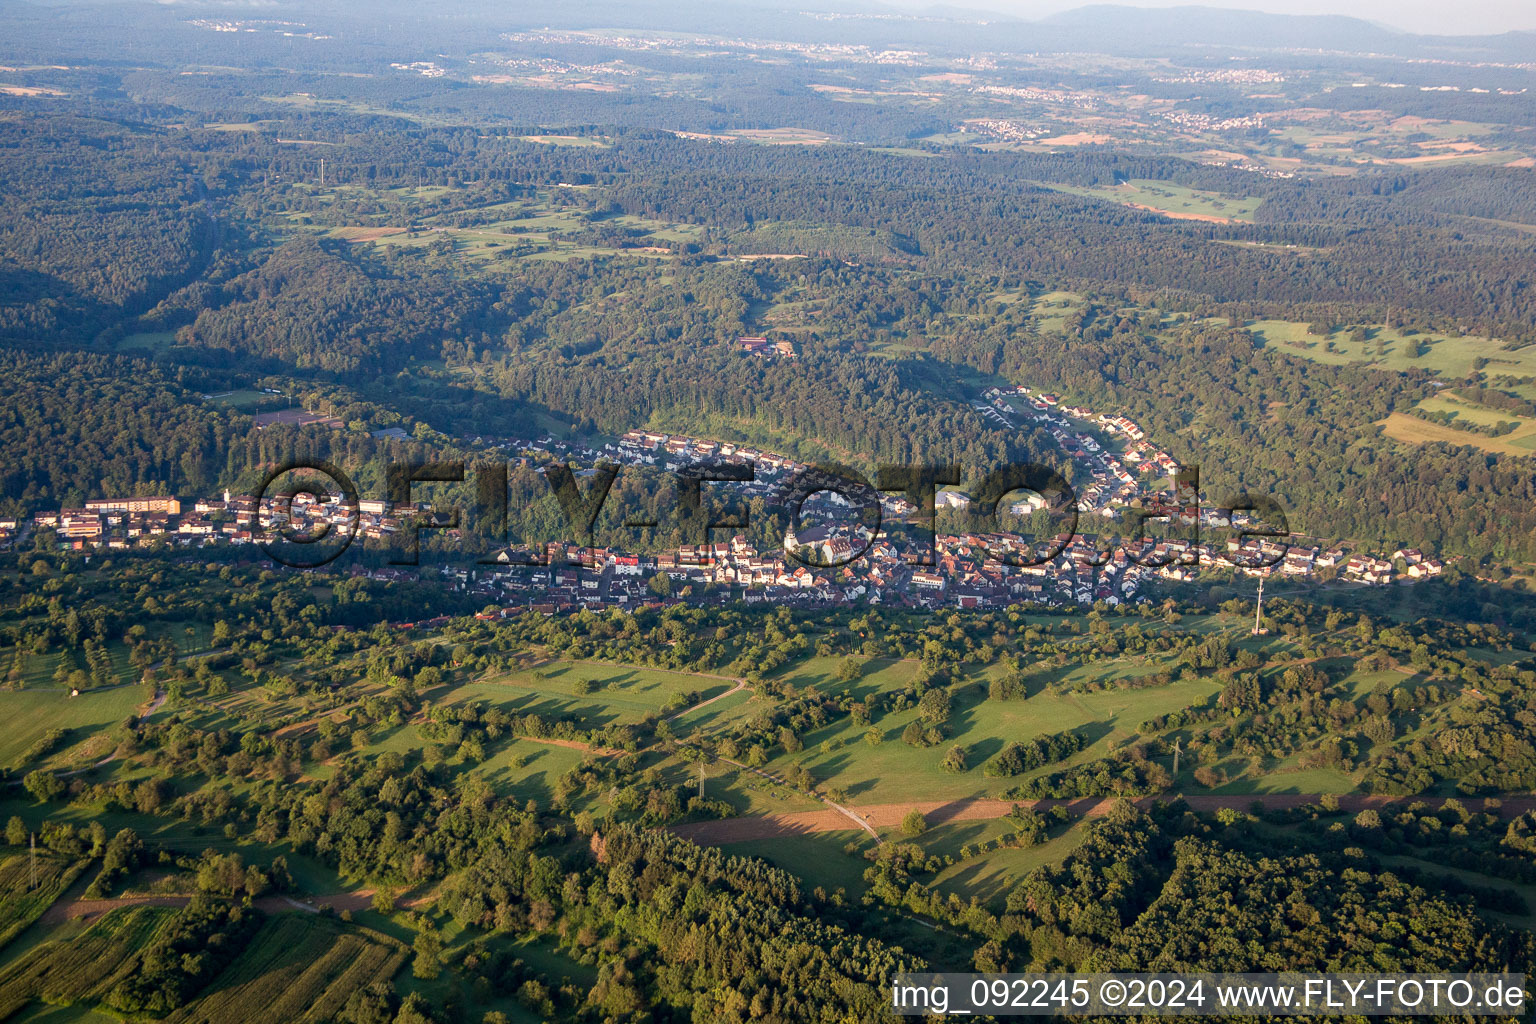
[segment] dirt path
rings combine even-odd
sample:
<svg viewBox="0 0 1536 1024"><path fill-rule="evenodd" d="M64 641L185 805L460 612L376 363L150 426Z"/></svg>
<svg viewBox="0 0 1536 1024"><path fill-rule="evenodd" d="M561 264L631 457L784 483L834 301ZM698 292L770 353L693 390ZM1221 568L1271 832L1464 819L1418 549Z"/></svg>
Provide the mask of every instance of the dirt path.
<svg viewBox="0 0 1536 1024"><path fill-rule="evenodd" d="M680 712L669 717L666 721L674 721L687 715L704 708L716 702L748 688L748 684L742 680L738 680L735 686L724 692L685 709Z"/></svg>
<svg viewBox="0 0 1536 1024"><path fill-rule="evenodd" d="M844 808L831 804L832 809L734 818L676 825L670 831L706 846L850 829L850 821L878 837L877 828L897 827L911 810L920 810L931 825L960 821L997 819L1008 815L1015 806L1040 809L1062 804L1079 817L1095 817L1107 814L1117 801L1113 798L1086 798L1074 800L1018 800L970 799L942 802L917 802ZM1182 797L1193 810L1214 811L1225 808L1247 811L1257 802L1269 809L1285 809L1318 802L1322 796L1302 794L1195 794ZM1352 812L1423 800L1435 807L1441 798L1358 795L1340 795L1340 808ZM1502 797L1498 813L1509 818L1536 808L1536 795L1516 794ZM1460 801L1473 811L1483 809L1483 800L1470 798ZM1146 806L1158 798L1142 798L1133 802Z"/></svg>
<svg viewBox="0 0 1536 1024"><path fill-rule="evenodd" d="M164 706L168 698L168 693L162 688L157 688L153 698L137 713L140 720L147 719Z"/></svg>
<svg viewBox="0 0 1536 1024"><path fill-rule="evenodd" d="M56 901L41 916L40 921L46 924L58 924L71 919L90 920L120 907L131 906L151 906L182 907L190 902L191 897L183 895L168 895L164 896L143 896L112 899L81 899Z"/></svg>
<svg viewBox="0 0 1536 1024"><path fill-rule="evenodd" d="M133 906L183 907L191 903L192 895L132 895L109 899L62 898L49 907L39 919L44 923L53 925L76 919L89 921L115 909ZM338 912L344 911L359 912L371 908L375 890L370 887L347 892L297 897L283 894L273 894L260 897L253 901L253 907L265 913L276 913L296 910L307 913L319 913L323 907ZM397 904L412 908L418 908L432 903L432 894L424 893Z"/></svg>
<svg viewBox="0 0 1536 1024"><path fill-rule="evenodd" d="M582 751L608 757L621 756L627 752L618 749L596 746L579 741L520 735L514 738L521 740Z"/></svg>

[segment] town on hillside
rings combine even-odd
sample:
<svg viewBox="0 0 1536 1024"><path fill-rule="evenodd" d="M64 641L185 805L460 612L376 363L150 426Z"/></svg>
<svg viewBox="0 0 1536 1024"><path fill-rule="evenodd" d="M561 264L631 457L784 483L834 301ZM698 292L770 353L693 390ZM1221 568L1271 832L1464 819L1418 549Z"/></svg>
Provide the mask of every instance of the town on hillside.
<svg viewBox="0 0 1536 1024"><path fill-rule="evenodd" d="M1439 576L1445 564L1417 549L1401 548L1383 556L1301 536L1243 536L1245 528L1258 526L1251 512L1209 507L1170 486L1146 487L1179 471L1179 463L1128 417L1063 403L1056 394L1018 385L987 388L971 405L998 426L1016 427L1027 420L1044 427L1073 465L1077 532L1039 539L1005 531L934 531L932 559L918 555L884 528L873 531L835 520L851 503L830 490L816 493L831 519L788 536L778 549L760 550L744 536L662 552L640 552L566 541L508 547L473 565L336 569L383 578L435 578L509 613L531 608L550 612L682 601L767 603L811 607L872 603L925 609L1139 602L1152 581L1189 582L1214 574L1282 577L1302 581L1338 580L1370 587ZM212 546L258 546L284 535L390 542L437 521L431 504L362 499L351 508L337 495L277 492L258 496L226 493L184 502L173 496L92 499L82 507L41 511L24 520L0 519L0 551L50 530L53 543L65 550L200 549ZM790 457L752 445L636 428L595 448L556 439L466 439L541 470L549 462L647 467L673 472L698 464L750 464L754 479L724 484L736 497L775 499L787 479L812 468ZM882 523L930 528L936 522L899 494L880 493ZM1186 535L1147 539L1134 551L1119 535L1133 516ZM950 487L936 493L937 509L962 513L971 503L966 492ZM1013 517L1048 510L1041 495L1026 494L1008 504ZM1212 531L1227 531L1225 543L1207 539Z"/></svg>

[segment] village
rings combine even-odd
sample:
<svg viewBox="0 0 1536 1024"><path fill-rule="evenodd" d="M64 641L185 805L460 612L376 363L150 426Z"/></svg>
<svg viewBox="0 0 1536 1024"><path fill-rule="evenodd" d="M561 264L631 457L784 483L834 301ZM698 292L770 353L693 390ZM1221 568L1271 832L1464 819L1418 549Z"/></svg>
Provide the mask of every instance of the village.
<svg viewBox="0 0 1536 1024"><path fill-rule="evenodd" d="M1048 509L1045 497L1025 492L1007 505L1009 515L1076 513L1074 531L1033 538L1004 530L944 530L945 518L969 512L970 496L956 487L936 491L932 514L896 493L879 493L881 526L874 530L846 521L852 503L830 489L817 491L802 510L815 524L787 534L780 548L761 551L743 535L671 551L637 552L570 541L514 544L470 565L364 567L339 565L327 570L383 578L436 578L450 588L479 595L498 614L637 606L679 601L824 607L865 603L924 609L1139 602L1155 582L1186 583L1219 575L1276 576L1312 583L1337 580L1369 587L1438 576L1444 563L1412 548L1381 556L1295 535L1270 536L1251 511L1208 507L1170 482L1182 467L1127 416L1064 404L1056 394L1018 385L989 388L970 404L996 425L1015 428L1027 420L1046 430L1072 463L1076 510ZM183 501L173 496L92 499L80 507L38 512L26 519L0 519L0 551L50 531L54 547L73 551L182 550L250 546L254 555L279 535L395 543L438 521L429 503L361 499L351 508L337 495L294 493L232 495ZM780 500L786 483L812 467L753 445L638 429L595 447L554 439L465 439L540 471L550 463L652 468L674 473L699 464L751 466L753 479L711 484L736 499Z"/></svg>

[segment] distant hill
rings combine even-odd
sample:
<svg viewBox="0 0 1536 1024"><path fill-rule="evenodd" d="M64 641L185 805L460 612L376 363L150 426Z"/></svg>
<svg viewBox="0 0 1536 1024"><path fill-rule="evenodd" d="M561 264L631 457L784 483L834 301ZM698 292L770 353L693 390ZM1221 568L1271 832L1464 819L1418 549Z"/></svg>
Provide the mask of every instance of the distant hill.
<svg viewBox="0 0 1536 1024"><path fill-rule="evenodd" d="M1152 9L1113 4L1094 4L1056 14L1037 23L1075 32L1103 33L1108 38L1157 48L1178 47L1196 43L1205 45L1258 46L1269 48L1316 48L1392 52L1416 37L1360 19L1341 15L1288 15L1200 6Z"/></svg>
<svg viewBox="0 0 1536 1024"><path fill-rule="evenodd" d="M1085 40L1097 39L1103 48L1118 50L1165 50L1193 45L1212 45L1274 49L1307 49L1387 53L1407 56L1458 53L1501 57L1526 61L1536 50L1536 32L1513 32L1489 36L1426 36L1400 31L1362 19L1339 15L1288 15L1206 6L1187 6L1153 9L1114 4L1094 4L1056 14L1036 22L1033 26Z"/></svg>
<svg viewBox="0 0 1536 1024"><path fill-rule="evenodd" d="M1096 3L1033 21L971 5L994 0L962 0L915 7L870 0L553 0L538 4L506 4L498 0L337 0L320 8L295 0L51 0L45 3L11 0L5 7L7 33L0 33L0 63L22 63L29 54L50 53L49 60L82 59L90 52L81 37L111 36L144 59L171 33L181 46L208 47L206 33L188 27L189 19L290 18L362 45L389 47L433 37L441 47L481 45L497 32L544 29L634 29L816 43L847 43L948 54L1060 51L1155 56L1208 48L1366 52L1414 58L1435 57L1526 63L1536 51L1536 31L1487 36L1424 36L1345 16L1272 14L1199 5L1154 9ZM260 40L246 40L247 48L264 45Z"/></svg>

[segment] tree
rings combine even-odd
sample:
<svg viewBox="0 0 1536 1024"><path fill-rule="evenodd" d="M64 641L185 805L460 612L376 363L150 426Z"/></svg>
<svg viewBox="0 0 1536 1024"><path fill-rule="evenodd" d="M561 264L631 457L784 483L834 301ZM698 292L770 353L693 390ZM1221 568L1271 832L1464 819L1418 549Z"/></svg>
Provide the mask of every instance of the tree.
<svg viewBox="0 0 1536 1024"><path fill-rule="evenodd" d="M918 837L928 830L928 822L924 815L919 811L915 809L906 814L902 821L901 828L902 834L909 837Z"/></svg>
<svg viewBox="0 0 1536 1024"><path fill-rule="evenodd" d="M377 981L371 983L365 988L354 991L339 1015L339 1020L347 1024L389 1024L395 1018L394 994L386 984Z"/></svg>
<svg viewBox="0 0 1536 1024"><path fill-rule="evenodd" d="M419 932L413 944L415 955L413 963L413 976L422 980L433 980L440 974L442 946L441 940L436 931L428 927Z"/></svg>
<svg viewBox="0 0 1536 1024"><path fill-rule="evenodd" d="M966 751L962 746L955 745L947 752L941 764L945 771L957 774L964 773L967 769Z"/></svg>
<svg viewBox="0 0 1536 1024"><path fill-rule="evenodd" d="M7 844L14 846L22 846L27 844L28 831L24 822L17 816L12 815L7 822L5 835Z"/></svg>
<svg viewBox="0 0 1536 1024"><path fill-rule="evenodd" d="M653 595L664 598L671 596L673 591L671 578L666 572L658 572L648 580L648 589Z"/></svg>
<svg viewBox="0 0 1536 1024"><path fill-rule="evenodd" d="M394 1024L434 1024L434 1019L430 1013L430 1004L418 993L410 993L402 1002L399 1010L394 1019Z"/></svg>
<svg viewBox="0 0 1536 1024"><path fill-rule="evenodd" d="M41 768L27 774L23 780L23 786L37 801L44 802L55 800L64 793L66 787L64 782L52 773Z"/></svg>
<svg viewBox="0 0 1536 1024"><path fill-rule="evenodd" d="M993 679L989 685L989 698L993 700L1012 700L1023 696L1025 692L1022 675L1015 670L1008 670L998 677Z"/></svg>
<svg viewBox="0 0 1536 1024"><path fill-rule="evenodd" d="M922 719L931 724L943 723L950 715L950 698L948 692L941 688L934 688L923 694L918 706L919 715Z"/></svg>

